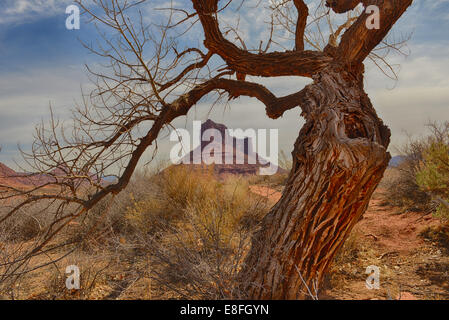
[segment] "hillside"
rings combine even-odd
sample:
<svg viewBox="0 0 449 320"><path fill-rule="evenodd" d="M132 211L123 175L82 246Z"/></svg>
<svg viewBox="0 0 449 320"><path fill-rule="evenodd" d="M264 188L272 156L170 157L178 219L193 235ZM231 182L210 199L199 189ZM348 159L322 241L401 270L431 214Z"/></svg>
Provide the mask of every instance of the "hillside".
<svg viewBox="0 0 449 320"><path fill-rule="evenodd" d="M70 170L62 168L58 168L51 170L48 174L42 173L31 173L17 172L0 162L0 185L22 189L24 189L41 186L48 184L53 184L64 180L69 178L72 174ZM90 174L90 179L94 181L100 180L94 174ZM101 183L105 185L111 182L104 179L101 179ZM88 184L89 182L84 182L83 180L82 184ZM77 181L82 181L77 178L74 179Z"/></svg>

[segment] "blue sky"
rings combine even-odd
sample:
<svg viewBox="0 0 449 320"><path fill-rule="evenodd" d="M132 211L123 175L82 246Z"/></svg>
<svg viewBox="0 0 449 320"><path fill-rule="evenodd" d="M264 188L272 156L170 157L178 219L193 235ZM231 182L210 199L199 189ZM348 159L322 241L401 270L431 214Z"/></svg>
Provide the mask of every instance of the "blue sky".
<svg viewBox="0 0 449 320"><path fill-rule="evenodd" d="M65 25L65 8L73 1L63 0L0 0L0 145L2 149L0 161L10 165L19 157L17 151L17 143L27 148L32 140L34 126L47 117L49 104L62 119L68 118L75 101L80 99L80 89L89 87L84 67L84 63L93 64L99 61L82 47L78 40L91 41L96 40L96 30L82 18L81 30L66 30ZM415 0L413 7L409 9L394 29L394 35L404 35L412 32L412 37L408 44L411 54L406 58L393 55L391 62L402 65L398 83L389 80L369 64L366 75L366 88L378 112L393 131L392 147L403 142L407 133L416 134L424 133L424 124L429 120L449 120L449 23L449 0ZM298 116L299 110L289 111L282 119L274 121L266 117L257 101L248 99L241 99L232 103L227 111L215 110L210 118L236 128L280 128L280 148L289 153L302 123ZM264 17L255 10L244 6L239 26L244 37L258 43L267 33ZM303 79L278 78L274 79L253 79L265 84L274 91L282 94L299 90L307 81ZM180 120L175 125L189 127L188 122L195 119L206 120L208 108L203 101L189 117L189 121ZM162 20L162 13L155 11L151 8L158 5L164 6L169 1L153 0L145 11L149 20ZM201 44L203 36L197 27L183 40L187 43ZM179 7L191 8L190 0L173 1ZM233 11L223 14L223 21L233 21ZM161 146L162 157L168 147Z"/></svg>

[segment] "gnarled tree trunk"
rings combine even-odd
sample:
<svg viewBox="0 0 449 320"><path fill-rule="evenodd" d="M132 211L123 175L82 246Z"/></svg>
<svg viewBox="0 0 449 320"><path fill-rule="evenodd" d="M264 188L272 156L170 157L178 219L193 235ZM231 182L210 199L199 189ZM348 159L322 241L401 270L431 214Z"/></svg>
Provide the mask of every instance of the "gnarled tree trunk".
<svg viewBox="0 0 449 320"><path fill-rule="evenodd" d="M43 189L47 184L29 191L7 186L0 198L9 201L13 197L24 200L0 217L0 225L23 208L40 201L55 201L54 219L46 228L45 235L8 266L5 279L26 273L29 260L45 251L53 238L73 220L85 214L107 196L117 194L127 186L143 154L151 145L157 150L156 140L164 128L168 128L173 120L186 115L204 97L213 91L226 92L231 99L243 96L257 98L265 107L266 114L273 119L281 117L285 111L298 107L302 108L306 123L300 132L293 153L293 168L282 197L262 222L241 272L241 286L248 298L263 299L293 299L305 297L319 285L335 254L367 207L370 198L388 163L389 131L378 117L363 89L363 62L382 40L414 0L325 0L326 5L336 13L347 13L358 5L379 7L376 13L379 23L377 28L366 27L372 15L363 9L356 19L350 19L331 32L329 44L322 50L310 50L305 47L309 5L303 0L291 0L297 12L294 50L276 51L269 50L273 33L267 41L266 49L248 50L240 37L242 48L227 38L228 32L221 31L218 17L231 1L207 0L191 0L192 10L171 8L170 21L161 25L161 39L154 38L147 25L133 25L133 19L124 13L135 5L111 1L97 1L104 14L97 17L97 11L77 1L92 19L114 31L114 42L102 37L105 42L90 50L99 57L110 59L105 73L90 72L97 78L96 87L89 96L91 100L75 114L74 138L69 139L57 130L57 121L52 121L50 130L40 129L30 157L26 155L26 162L34 166L36 172L44 174L66 168L63 184L60 178L49 184L58 191L50 193ZM247 80L246 75L261 77L299 76L313 78L314 83L292 94L278 97L262 84ZM199 19L203 30L205 53L201 47L177 48L175 39L182 24ZM105 171L126 162L117 182L104 186L92 178L92 169L98 177L106 176ZM155 48L153 57L147 57L146 44ZM148 124L152 125L145 134L139 137L140 129ZM226 65L223 69L220 63L212 62L212 56L222 59ZM89 184L94 193L86 195L85 185L81 180ZM176 12L184 13L186 18L174 18ZM285 16L285 26L290 25L290 16ZM179 88L187 90L179 96Z"/></svg>
<svg viewBox="0 0 449 320"><path fill-rule="evenodd" d="M371 196L382 176L390 158L387 148L389 143L390 131L377 116L368 97L363 89L363 70L351 73L338 66L332 66L322 71L314 77L314 83L307 87L306 105L303 104L303 115L307 121L299 134L293 152L293 167L282 197L261 223L261 229L255 236L253 244L241 273L244 290L251 299L299 299L315 294L336 252L342 245L353 227L367 208Z"/></svg>

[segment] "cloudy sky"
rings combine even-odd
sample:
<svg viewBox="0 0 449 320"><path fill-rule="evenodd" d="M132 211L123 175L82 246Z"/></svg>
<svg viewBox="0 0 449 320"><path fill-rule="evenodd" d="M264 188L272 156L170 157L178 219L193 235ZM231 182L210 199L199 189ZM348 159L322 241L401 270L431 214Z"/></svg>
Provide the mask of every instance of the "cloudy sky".
<svg viewBox="0 0 449 320"><path fill-rule="evenodd" d="M73 1L57 0L0 0L0 147L0 161L12 166L14 159L18 160L17 143L27 149L32 141L34 127L48 118L50 104L58 117L67 119L75 102L80 100L81 88L88 89L89 85L83 64L97 64L99 59L87 53L78 40L94 41L97 35L96 29L82 17L80 30L69 30L65 28L66 8ZM400 65L399 81L391 81L372 65L367 64L366 89L380 115L393 131L391 151L395 153L394 146L400 145L408 134L419 135L425 131L424 124L432 120L449 121L449 36L449 0L415 0L413 5L395 27L393 34L400 37L411 35L408 45L409 56L391 56L391 63ZM176 121L175 126L190 128L192 119L204 120L208 117L234 128L279 128L279 148L290 154L296 136L302 124L298 109L287 112L282 119L274 121L267 118L259 102L249 99L240 99L233 102L225 109L217 107L208 115L208 102L202 102L189 115L188 120ZM257 43L267 35L266 16L248 5L243 7L239 27L245 37ZM284 94L298 91L309 80L298 78L278 78L267 80L252 79L265 84L277 94ZM163 19L163 15L153 7L166 6L168 1L152 0L145 11L147 21ZM199 29L195 28L182 40L192 44L201 44L203 37ZM166 138L160 143L161 157L166 157L171 145ZM191 10L190 0L174 0L175 6ZM222 18L224 22L231 21L234 13L230 9Z"/></svg>

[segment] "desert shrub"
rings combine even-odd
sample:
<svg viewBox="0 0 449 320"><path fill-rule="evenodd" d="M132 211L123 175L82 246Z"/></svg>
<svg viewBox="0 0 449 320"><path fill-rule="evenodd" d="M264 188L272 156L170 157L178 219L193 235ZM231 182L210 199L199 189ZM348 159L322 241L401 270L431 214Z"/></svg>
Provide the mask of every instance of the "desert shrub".
<svg viewBox="0 0 449 320"><path fill-rule="evenodd" d="M382 184L387 190L385 197L386 203L408 210L415 211L428 210L432 207L431 203L431 199L428 194L421 189L417 183L416 178L416 170L406 158L398 167L390 169L389 176L384 178Z"/></svg>
<svg viewBox="0 0 449 320"><path fill-rule="evenodd" d="M419 169L419 165L422 160L422 152L425 144L423 140L409 138L409 141L400 149L402 160L397 167L391 168L391 172L389 178L384 180L384 184L387 190L386 197L387 203L410 210L424 210L428 209L430 202L430 198L426 193L422 191L416 181L416 175Z"/></svg>
<svg viewBox="0 0 449 320"><path fill-rule="evenodd" d="M15 220L14 226L10 230L8 240L19 241L25 241L30 240L34 238L39 235L40 231L40 226L39 222L36 218L31 215L23 214L19 214Z"/></svg>
<svg viewBox="0 0 449 320"><path fill-rule="evenodd" d="M45 231L45 227L51 222L53 218L49 212L48 208L52 207L52 203L49 201L22 207L17 211L13 215L0 225L0 232L3 236L5 241L11 242L26 241L33 239L40 235ZM2 207L0 211L0 217L7 214L16 203L12 201L7 205L0 204Z"/></svg>
<svg viewBox="0 0 449 320"><path fill-rule="evenodd" d="M388 203L401 207L407 210L431 210L435 207L428 189L422 185L423 180L417 176L422 174L423 166L430 157L429 150L434 149L433 145L447 145L447 138L449 134L449 122L443 124L431 123L427 125L429 133L426 137L414 138L410 137L408 142L398 150L402 158L402 160L399 165L391 170L396 171L383 181L383 185L387 188L386 199ZM431 174L428 170L426 174Z"/></svg>
<svg viewBox="0 0 449 320"><path fill-rule="evenodd" d="M132 227L133 231L145 233L154 233L160 228L165 228L171 223L180 218L189 203L196 202L200 203L213 193L218 183L213 175L212 171L197 169L193 169L182 166L172 166L153 176L147 178L151 186L151 192L147 192L144 196L136 197L133 192L129 192L129 201L124 211L124 216L128 224Z"/></svg>
<svg viewBox="0 0 449 320"><path fill-rule="evenodd" d="M258 175L246 177L247 182L252 185L261 185L268 186L275 189L282 189L286 184L288 176L288 172L284 171L271 175Z"/></svg>
<svg viewBox="0 0 449 320"><path fill-rule="evenodd" d="M115 196L104 199L86 215L75 220L68 226L59 241L70 241L72 247L77 247L73 254L80 254L87 257L96 257L98 252L107 251L121 261L129 261L138 272L145 271L138 266L140 260L151 261L151 277L167 292L177 297L190 298L207 298L211 299L233 297L238 298L240 293L229 290L237 280L236 276L249 246L251 234L270 207L265 198L251 193L247 179L242 177L229 177L225 180L217 178L211 168L193 168L181 165L154 172L138 172L123 192ZM92 297L93 283L104 280L103 276L95 277L96 271L101 269L86 261L81 278L84 290L68 292L64 284L65 275L63 269L46 272L47 276L44 286L47 293L35 298L56 299L83 299ZM0 250L0 262L10 260L15 247L12 243L7 250ZM20 214L31 214L45 225L47 217L36 214L45 210L32 210ZM18 228L33 237L38 230L31 232L14 220ZM12 233L0 232L0 245ZM24 240L22 236L17 239L17 244Z"/></svg>
<svg viewBox="0 0 449 320"><path fill-rule="evenodd" d="M446 249L448 253L449 251L449 225L445 225L433 226L425 228L420 234L423 237L437 243L442 247Z"/></svg>
<svg viewBox="0 0 449 320"><path fill-rule="evenodd" d="M278 172L272 175L258 175L250 176L246 178L249 184L259 184L266 185L271 187L280 189L287 183L287 179L292 167L292 162L291 158L286 155L284 151L281 151L279 155Z"/></svg>
<svg viewBox="0 0 449 320"><path fill-rule="evenodd" d="M126 214L128 210L136 205L146 201L149 195L155 194L157 189L154 180L155 172L150 171L140 170L133 177L126 188L120 193L114 196L109 196L102 200L85 215L81 218L76 220L65 231L65 235L75 242L82 242L81 249L88 251L99 245L115 247L122 237L132 237L136 230L136 226L131 223Z"/></svg>
<svg viewBox="0 0 449 320"><path fill-rule="evenodd" d="M423 190L431 195L439 204L436 211L436 215L447 220L449 219L449 132L447 138L440 141L432 142L429 146L424 149L423 155L423 159L420 170L417 173L417 183Z"/></svg>
<svg viewBox="0 0 449 320"><path fill-rule="evenodd" d="M58 264L54 263L51 267L51 269L47 271L48 275L42 283L43 292L30 298L32 299L63 300L99 299L102 296L95 296L98 288L106 284L106 271L111 265L110 257L99 254L93 256L88 256L77 253L69 259L62 261ZM68 275L65 272L68 265L74 265L78 267L80 272L80 285L79 289L69 289L65 286Z"/></svg>
<svg viewBox="0 0 449 320"><path fill-rule="evenodd" d="M163 287L175 293L178 297L215 299L228 297L237 297L238 293L229 291L235 281L240 265L248 247L251 233L268 209L266 200L251 194L245 179L239 178L231 178L224 181L217 179L212 171L192 169L184 166L176 166L163 171L155 182L158 187L157 196L149 194L147 199L136 202L126 213L127 218L136 229L140 237L137 244L152 254L156 266L153 271L154 279Z"/></svg>

